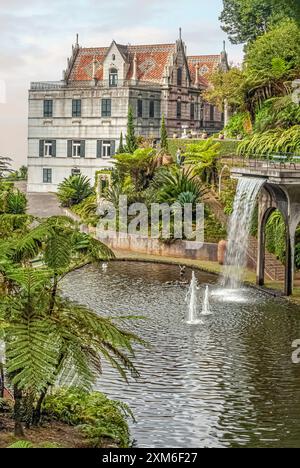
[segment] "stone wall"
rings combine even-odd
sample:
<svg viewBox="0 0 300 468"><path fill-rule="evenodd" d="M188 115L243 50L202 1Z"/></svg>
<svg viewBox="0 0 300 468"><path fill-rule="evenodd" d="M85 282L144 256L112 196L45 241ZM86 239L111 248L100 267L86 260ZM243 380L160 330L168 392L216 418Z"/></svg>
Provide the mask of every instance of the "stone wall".
<svg viewBox="0 0 300 468"><path fill-rule="evenodd" d="M120 250L129 251L146 254L157 256L161 256L177 258L183 258L197 260L218 262L218 245L211 243L205 243L199 248L192 248L196 244L193 242L178 240L170 244L165 243L157 239L153 239L136 235L129 235L124 238L118 235L113 236L113 233L106 232L101 234L100 240L113 249Z"/></svg>

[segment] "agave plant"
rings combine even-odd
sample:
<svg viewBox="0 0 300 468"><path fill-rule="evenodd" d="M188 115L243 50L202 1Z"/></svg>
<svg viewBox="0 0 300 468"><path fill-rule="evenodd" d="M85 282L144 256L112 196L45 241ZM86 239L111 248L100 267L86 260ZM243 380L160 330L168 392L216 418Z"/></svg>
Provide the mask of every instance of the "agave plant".
<svg viewBox="0 0 300 468"><path fill-rule="evenodd" d="M71 176L68 178L64 179L64 181L59 185L57 194L62 206L69 207L78 204L88 197L94 192L90 184L90 180L85 176L80 174L78 175Z"/></svg>
<svg viewBox="0 0 300 468"><path fill-rule="evenodd" d="M18 190L13 190L8 193L6 201L6 209L7 213L19 215L17 214L24 214L26 213L27 203L27 199L25 194Z"/></svg>

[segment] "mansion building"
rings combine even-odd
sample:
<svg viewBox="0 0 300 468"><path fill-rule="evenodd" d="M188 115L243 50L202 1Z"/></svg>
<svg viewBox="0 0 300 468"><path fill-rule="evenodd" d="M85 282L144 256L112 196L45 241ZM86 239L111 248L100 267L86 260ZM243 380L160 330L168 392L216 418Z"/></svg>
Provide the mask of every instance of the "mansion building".
<svg viewBox="0 0 300 468"><path fill-rule="evenodd" d="M223 127L223 115L215 106L203 101L202 93L209 85L207 76L218 67L228 71L227 55L225 49L218 55L187 56L186 47L181 37L174 44L134 45L121 45L113 41L110 47L96 48L84 48L79 46L78 36L62 80L58 82L32 82L29 92L28 169L28 192L56 192L59 183L72 174L80 173L90 178L93 185L96 170L112 168L114 154L118 148L121 134L126 135L128 108L132 107L135 120L136 134L159 141L162 115L164 114L169 137L181 136L183 129L188 129L195 134L204 130L210 133L218 131Z"/></svg>

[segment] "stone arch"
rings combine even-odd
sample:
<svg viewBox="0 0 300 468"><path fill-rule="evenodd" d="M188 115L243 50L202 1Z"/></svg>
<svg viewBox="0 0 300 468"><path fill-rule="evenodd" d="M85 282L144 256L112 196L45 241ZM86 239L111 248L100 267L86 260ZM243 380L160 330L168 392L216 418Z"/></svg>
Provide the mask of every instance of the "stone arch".
<svg viewBox="0 0 300 468"><path fill-rule="evenodd" d="M265 285L265 267L266 245L266 225L272 213L277 210L282 214L285 223L286 239L286 255L285 276L284 293L288 296L292 294L294 277L294 247L293 238L290 227L289 216L289 198L287 193L279 187L268 183L265 183L262 189L259 202L258 243L257 268L257 284L261 286Z"/></svg>

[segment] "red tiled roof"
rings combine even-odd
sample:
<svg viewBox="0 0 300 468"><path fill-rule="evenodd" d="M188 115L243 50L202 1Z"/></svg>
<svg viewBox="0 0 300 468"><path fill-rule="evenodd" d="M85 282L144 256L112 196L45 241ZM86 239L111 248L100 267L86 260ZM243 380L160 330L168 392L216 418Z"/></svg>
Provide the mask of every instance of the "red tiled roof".
<svg viewBox="0 0 300 468"><path fill-rule="evenodd" d="M221 61L221 55L200 55L198 56L191 56L187 57L191 78L193 83L195 83L196 67L198 64L199 68L199 82L205 86L208 86L209 82L208 81L208 77L219 65Z"/></svg>
<svg viewBox="0 0 300 468"><path fill-rule="evenodd" d="M135 54L137 58L137 80L146 81L160 82L163 77L165 67L169 62L171 56L175 51L175 44L160 44L156 45L144 45L130 46L118 45L123 55L129 60L129 70L126 78L131 80L133 72L133 62ZM92 80L93 62L96 58L96 77L99 81L103 79L103 62L110 48L80 48L71 71L69 80L73 81Z"/></svg>

